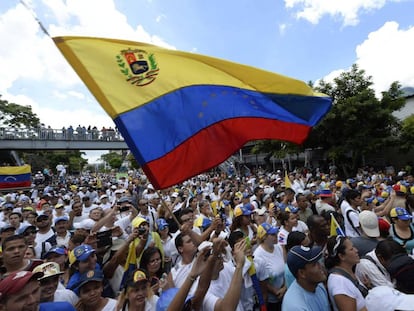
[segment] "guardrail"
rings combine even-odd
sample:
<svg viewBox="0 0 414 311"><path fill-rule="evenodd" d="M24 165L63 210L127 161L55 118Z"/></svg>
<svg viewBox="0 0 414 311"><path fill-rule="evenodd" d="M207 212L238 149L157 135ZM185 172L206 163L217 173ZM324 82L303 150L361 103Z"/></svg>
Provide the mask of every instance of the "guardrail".
<svg viewBox="0 0 414 311"><path fill-rule="evenodd" d="M75 128L77 129L69 128L56 129L46 128L39 128L35 129L29 128L15 128L0 128L0 140L56 140L60 141L64 140L69 141L124 141L122 135L116 130L111 128L102 130L92 129L90 130L82 128Z"/></svg>

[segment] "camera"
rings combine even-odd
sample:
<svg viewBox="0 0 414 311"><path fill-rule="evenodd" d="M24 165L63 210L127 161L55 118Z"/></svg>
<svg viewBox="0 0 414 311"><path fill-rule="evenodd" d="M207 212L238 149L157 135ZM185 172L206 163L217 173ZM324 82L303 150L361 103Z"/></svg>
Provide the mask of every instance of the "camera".
<svg viewBox="0 0 414 311"><path fill-rule="evenodd" d="M142 227L139 227L138 230L139 235L142 235L146 233L147 232L146 228Z"/></svg>

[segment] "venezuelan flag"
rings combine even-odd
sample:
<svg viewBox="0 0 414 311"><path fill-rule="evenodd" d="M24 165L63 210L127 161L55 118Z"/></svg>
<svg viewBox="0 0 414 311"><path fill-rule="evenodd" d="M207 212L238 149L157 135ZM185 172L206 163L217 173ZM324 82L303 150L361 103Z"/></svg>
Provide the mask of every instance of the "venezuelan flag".
<svg viewBox="0 0 414 311"><path fill-rule="evenodd" d="M292 185L288 175L287 171L285 171L284 184L285 182L285 188L292 188Z"/></svg>
<svg viewBox="0 0 414 311"><path fill-rule="evenodd" d="M345 236L345 235L342 229L333 215L331 213L331 219L330 232L330 236L336 236L340 235L341 236Z"/></svg>
<svg viewBox="0 0 414 311"><path fill-rule="evenodd" d="M312 128L331 109L331 99L324 94L314 93L310 87L303 82L270 72L206 56L166 49L143 43L100 38L78 37L55 37L54 42L105 110L112 118L136 158L155 187L159 189L169 187L218 165L249 141L260 139L274 139L300 143L304 141Z"/></svg>
<svg viewBox="0 0 414 311"><path fill-rule="evenodd" d="M10 166L0 167L0 189L20 188L29 187L31 186L31 165L24 165L22 166Z"/></svg>

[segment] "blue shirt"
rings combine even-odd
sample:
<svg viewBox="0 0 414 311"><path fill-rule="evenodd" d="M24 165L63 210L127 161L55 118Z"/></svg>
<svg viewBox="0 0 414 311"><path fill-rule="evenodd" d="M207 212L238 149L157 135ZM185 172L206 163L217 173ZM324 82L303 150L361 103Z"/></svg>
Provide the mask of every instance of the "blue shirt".
<svg viewBox="0 0 414 311"><path fill-rule="evenodd" d="M314 292L310 292L301 287L295 280L288 289L283 299L282 307L282 311L331 311L326 290L322 283L318 284Z"/></svg>

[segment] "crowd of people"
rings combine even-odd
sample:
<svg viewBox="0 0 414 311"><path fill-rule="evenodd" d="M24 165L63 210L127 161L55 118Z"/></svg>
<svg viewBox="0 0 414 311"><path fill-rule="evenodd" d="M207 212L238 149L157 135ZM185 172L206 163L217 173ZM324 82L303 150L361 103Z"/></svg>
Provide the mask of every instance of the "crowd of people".
<svg viewBox="0 0 414 311"><path fill-rule="evenodd" d="M0 197L0 229L1 251L0 310L106 310L236 310L240 311L267 310L342 310L346 311L383 310L414 310L414 222L414 177L408 172L389 174L378 171L361 171L353 178L341 180L334 174L311 173L302 168L289 173L280 171L268 173L260 172L245 177L222 174L203 174L170 188L157 191L142 172L134 171L123 177L102 174L77 177L68 176L54 184L35 184L31 190L5 193Z"/></svg>

